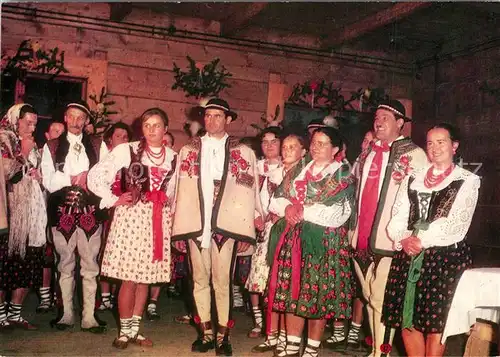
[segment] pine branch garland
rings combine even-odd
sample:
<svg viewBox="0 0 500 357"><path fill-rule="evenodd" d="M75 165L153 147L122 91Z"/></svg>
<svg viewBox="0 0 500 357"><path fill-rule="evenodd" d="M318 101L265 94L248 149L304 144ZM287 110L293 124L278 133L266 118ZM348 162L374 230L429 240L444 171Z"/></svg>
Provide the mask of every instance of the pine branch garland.
<svg viewBox="0 0 500 357"><path fill-rule="evenodd" d="M187 56L189 63L187 72L182 71L174 61L174 69L173 67L175 83L171 86L174 91L180 89L186 91L186 97L194 96L195 98L217 96L222 89L231 87L231 85L225 81L228 77L232 77L232 75L222 64L219 68L220 59L218 58L203 66L195 62L191 57Z"/></svg>

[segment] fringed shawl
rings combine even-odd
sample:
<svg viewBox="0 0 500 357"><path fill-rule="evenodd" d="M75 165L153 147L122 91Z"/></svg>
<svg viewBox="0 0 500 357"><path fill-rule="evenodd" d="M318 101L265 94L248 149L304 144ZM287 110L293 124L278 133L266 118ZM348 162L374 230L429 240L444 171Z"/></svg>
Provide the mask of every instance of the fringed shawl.
<svg viewBox="0 0 500 357"><path fill-rule="evenodd" d="M26 246L42 246L46 241L46 233L47 217L45 200L40 183L32 176L33 170L39 170L41 159L39 152L34 148L26 159L20 154L20 140L16 133L20 110L23 105L16 105L14 111L12 107L2 120L0 132L0 145L5 179L7 179L9 219L9 236L8 251L9 255L17 254L24 259L26 252Z"/></svg>

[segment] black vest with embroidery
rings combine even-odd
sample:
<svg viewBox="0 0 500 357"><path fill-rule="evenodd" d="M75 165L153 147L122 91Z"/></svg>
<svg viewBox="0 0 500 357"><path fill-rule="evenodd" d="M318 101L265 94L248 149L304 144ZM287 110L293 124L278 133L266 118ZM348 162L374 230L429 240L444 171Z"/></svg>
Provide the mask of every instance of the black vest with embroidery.
<svg viewBox="0 0 500 357"><path fill-rule="evenodd" d="M96 232L102 222L108 218L107 210L103 210L99 209L100 198L99 198L91 192L83 190L80 186L67 186L49 195L47 206L49 226L56 228L64 236L66 240L69 240L77 228L81 228L85 233L88 239ZM47 143L56 171L63 172L66 159L70 147L66 133L56 139L52 140ZM89 161L89 171L99 160L100 147L102 140L96 137L90 137L83 133L82 142ZM69 198L76 193L77 197L76 201Z"/></svg>
<svg viewBox="0 0 500 357"><path fill-rule="evenodd" d="M423 217L423 220L430 223L442 217L448 217L459 190L464 182L464 180L457 180L451 182L448 186L438 191L433 191L429 201L429 207L427 217ZM421 220L419 205L418 192L410 188L413 181L414 181L414 177L410 177L408 185L408 195L410 203L410 210L407 229L413 232L415 223Z"/></svg>
<svg viewBox="0 0 500 357"><path fill-rule="evenodd" d="M133 197L133 204L136 204L140 200L146 203L146 193L150 191L150 179L148 166L143 164L139 155L141 155L140 151L135 154L131 146L130 148L131 162L128 168L122 168L120 178L121 192L131 192ZM171 169L164 178L159 189L161 191L166 192L167 186L175 171L176 165L176 154L171 163Z"/></svg>

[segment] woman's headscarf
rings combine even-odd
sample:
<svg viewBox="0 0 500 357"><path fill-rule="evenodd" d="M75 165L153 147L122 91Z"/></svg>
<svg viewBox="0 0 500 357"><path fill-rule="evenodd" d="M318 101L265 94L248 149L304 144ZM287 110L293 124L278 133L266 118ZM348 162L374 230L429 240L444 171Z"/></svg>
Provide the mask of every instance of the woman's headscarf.
<svg viewBox="0 0 500 357"><path fill-rule="evenodd" d="M20 103L14 105L9 109L0 122L0 129L14 132L17 136L19 135L18 128L18 123L20 116L21 109L25 106L33 107L29 104L25 103Z"/></svg>
<svg viewBox="0 0 500 357"><path fill-rule="evenodd" d="M26 252L26 246L33 246L38 247L43 245L46 239L45 232L45 227L47 223L47 216L44 196L39 183L23 173L21 180L11 186L8 195L8 204L10 213L9 222L9 234L8 253L10 257L14 252L24 259ZM10 108L0 122L0 144L2 151L2 159L6 178L10 179L21 170L26 171L30 168L38 168L40 163L39 155L37 150L33 150L28 157L20 162L19 157L21 149L18 123L22 108L31 105L23 103L16 104Z"/></svg>

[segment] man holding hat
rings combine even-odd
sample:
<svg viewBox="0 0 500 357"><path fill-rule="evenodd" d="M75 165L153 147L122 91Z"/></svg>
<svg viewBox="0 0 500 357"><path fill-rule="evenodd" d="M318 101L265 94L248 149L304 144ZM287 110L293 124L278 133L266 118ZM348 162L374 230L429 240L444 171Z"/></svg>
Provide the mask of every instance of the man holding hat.
<svg viewBox="0 0 500 357"><path fill-rule="evenodd" d="M75 287L74 274L76 258L75 253L79 251L83 292L83 310L81 324L82 331L94 333L103 333L106 329L95 318L94 313L97 285L96 278L99 273L97 258L101 243L101 223L104 217L103 212L99 210L99 202L96 196L87 190L87 173L99 160L100 155L107 152L106 146L99 137L89 137L84 131L91 115L87 102L82 101L68 104L63 117L68 130L58 138L48 141L43 150L41 166L42 170L43 184L50 193L48 201L48 214L54 246L59 257L57 267L63 305L63 316L51 322L52 326L62 330L73 327L74 323L73 306L73 299Z"/></svg>
<svg viewBox="0 0 500 357"><path fill-rule="evenodd" d="M390 352L394 330L386 330L381 320L381 315L386 284L394 250L392 242L387 233L386 228L391 217L392 209L400 183L411 171L424 167L427 161L426 153L409 139L400 135L405 122L410 120L406 115L404 106L398 100L390 100L380 104L375 112L374 127L375 139L372 145L360 154L359 161L359 170L357 188L357 213L351 242L354 249L354 267L363 291L363 295L367 302L368 317L373 338L373 344L370 356L380 356Z"/></svg>
<svg viewBox="0 0 500 357"><path fill-rule="evenodd" d="M262 213L258 189L258 174L255 153L248 147L239 143L238 139L227 135L226 126L238 117L231 111L227 102L218 98L210 99L204 109L204 116L206 135L194 138L179 151L179 168L172 239L177 250L188 253L193 283L194 309L194 320L201 330L199 337L192 345L192 352L206 352L215 347L217 355L232 356L232 348L229 338L230 329L235 325L231 318L232 292L232 278L236 256L251 255L255 241L255 217ZM211 278L213 286L218 316L218 327L215 342L211 322L211 295L210 282Z"/></svg>

